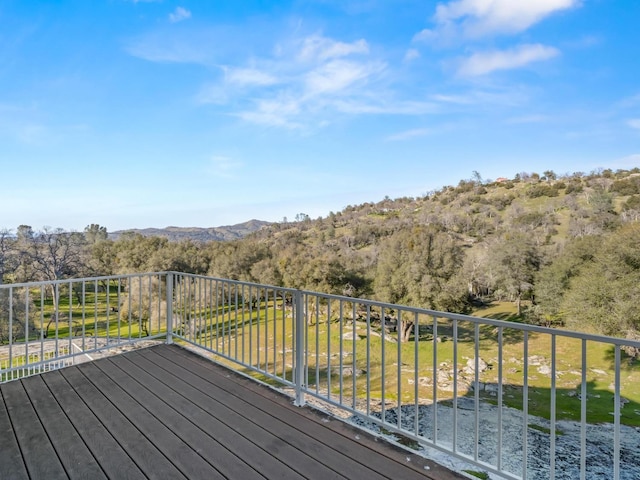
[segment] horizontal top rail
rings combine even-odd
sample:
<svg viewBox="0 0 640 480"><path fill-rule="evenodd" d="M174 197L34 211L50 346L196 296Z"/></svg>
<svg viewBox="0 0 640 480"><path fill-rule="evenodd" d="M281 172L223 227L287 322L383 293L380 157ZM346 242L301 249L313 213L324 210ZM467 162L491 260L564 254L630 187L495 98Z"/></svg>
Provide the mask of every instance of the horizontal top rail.
<svg viewBox="0 0 640 480"><path fill-rule="evenodd" d="M98 281L116 280L126 278L136 278L142 276L160 276L165 275L168 273L175 273L173 272L146 272L142 273L122 274L115 275L77 278L70 278L54 280L50 280L16 283L6 283L0 284L0 290L5 289L27 287L31 288L33 287L53 285L63 285L71 282L76 283L83 283Z"/></svg>
<svg viewBox="0 0 640 480"><path fill-rule="evenodd" d="M452 320L463 321L506 328L513 328L524 331L555 335L566 337L613 344L623 346L631 346L640 348L640 341L629 339L574 331L508 321L440 311L405 305L389 303L375 300L332 294L315 292L315 291L267 285L228 279L172 271L170 272L160 272L160 274L170 273L187 277L224 282L228 284L241 285L262 288L276 289L281 292L293 294L298 293L335 301L356 302L375 307L387 309L400 309L406 313L422 314L434 317L447 318Z"/></svg>

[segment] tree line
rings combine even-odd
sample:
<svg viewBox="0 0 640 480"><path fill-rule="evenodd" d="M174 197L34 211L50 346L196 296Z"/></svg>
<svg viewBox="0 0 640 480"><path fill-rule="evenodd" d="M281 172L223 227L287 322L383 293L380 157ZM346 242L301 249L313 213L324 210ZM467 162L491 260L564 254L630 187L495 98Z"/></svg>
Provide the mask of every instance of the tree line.
<svg viewBox="0 0 640 480"><path fill-rule="evenodd" d="M162 237L149 237L130 232L111 240L105 227L89 224L82 233L46 228L37 231L26 225L0 231L0 282L18 282L139 272L171 270L367 298L465 314L494 300L514 302L521 320L549 326L562 326L636 338L640 329L640 247L640 169L561 174L549 170L541 174L522 172L511 179L483 180L480 174L415 198L406 197L356 205L314 220L301 213L294 222L276 222L242 239L226 242L170 241Z"/></svg>

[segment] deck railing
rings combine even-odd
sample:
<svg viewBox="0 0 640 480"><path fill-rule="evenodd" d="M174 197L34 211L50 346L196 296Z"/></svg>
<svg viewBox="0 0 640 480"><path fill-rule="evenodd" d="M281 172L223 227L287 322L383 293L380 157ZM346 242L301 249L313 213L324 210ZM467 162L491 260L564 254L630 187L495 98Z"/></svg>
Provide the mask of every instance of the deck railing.
<svg viewBox="0 0 640 480"><path fill-rule="evenodd" d="M266 382L292 390L298 406L314 399L354 422L366 425L407 445L443 453L469 463L472 470L483 470L507 479L570 478L636 478L640 467L637 427L640 423L640 367L623 353L626 348L640 348L640 342L427 310L361 299L173 272L0 286L0 357L3 381L90 358L106 349L125 348L143 341L161 340L189 344L213 355L215 359Z"/></svg>

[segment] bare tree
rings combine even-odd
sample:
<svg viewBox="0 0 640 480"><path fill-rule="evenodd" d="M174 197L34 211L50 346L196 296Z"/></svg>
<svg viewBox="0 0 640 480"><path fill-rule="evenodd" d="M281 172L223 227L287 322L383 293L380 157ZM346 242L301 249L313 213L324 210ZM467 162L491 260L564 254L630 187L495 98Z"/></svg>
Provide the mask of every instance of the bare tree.
<svg viewBox="0 0 640 480"><path fill-rule="evenodd" d="M55 229L44 227L42 231L32 232L31 227L19 226L18 243L23 271L23 275L28 279L53 281L76 276L82 272L84 267L84 252L85 240L82 234L75 232L66 232L59 228ZM52 285L50 289L56 311L58 307L59 290Z"/></svg>
<svg viewBox="0 0 640 480"><path fill-rule="evenodd" d="M18 254L16 248L16 240L9 229L0 229L0 285L3 285L5 274L12 273L18 268Z"/></svg>

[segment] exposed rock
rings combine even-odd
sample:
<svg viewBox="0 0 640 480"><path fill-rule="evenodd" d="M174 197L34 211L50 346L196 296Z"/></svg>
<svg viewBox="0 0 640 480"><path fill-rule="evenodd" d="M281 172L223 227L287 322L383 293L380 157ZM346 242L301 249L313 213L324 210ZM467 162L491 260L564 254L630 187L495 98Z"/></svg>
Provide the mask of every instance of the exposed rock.
<svg viewBox="0 0 640 480"><path fill-rule="evenodd" d="M462 372L468 375L474 375L475 373L476 365L475 358L471 358L466 363L466 367L462 368ZM478 358L478 372L481 373L488 369L488 364L482 358Z"/></svg>
<svg viewBox="0 0 640 480"><path fill-rule="evenodd" d="M430 377L419 377L418 380L418 384L421 386L432 386L432 381ZM407 380L408 384L413 385L415 384L415 379L413 378L408 378Z"/></svg>
<svg viewBox="0 0 640 480"><path fill-rule="evenodd" d="M587 425L586 441L587 445L586 480L594 480L613 478L614 424ZM576 448L580 443L582 425L578 422L558 421L556 425L555 448L555 479L560 480L573 480L580 477L580 448ZM526 424L536 426L527 428L527 478L531 480L547 480L550 476L550 424L548 420L528 415ZM522 472L523 419L521 411L502 406L502 463L505 470L518 478ZM495 465L497 461L498 421L498 407L481 401L477 408L480 415L479 422L478 457L480 461ZM620 428L620 480L640 480L640 430L623 425ZM459 397L456 402L457 414L456 451L473 457L475 445L476 405L473 398ZM434 405L409 405L403 405L400 422L407 431L414 431L415 418L418 414L418 433L429 443L433 438ZM452 426L454 409L448 403L437 405L437 440L441 447L450 448L453 440ZM423 448L423 453L429 458L456 471L479 469L429 446ZM378 432L380 428L372 422L367 422L358 417L352 417L350 421ZM397 421L397 408L385 410L385 420L394 426ZM490 479L503 479L490 473Z"/></svg>
<svg viewBox="0 0 640 480"><path fill-rule="evenodd" d="M529 365L535 366L544 364L546 361L545 357L540 355L534 355L529 357L528 356L528 361Z"/></svg>
<svg viewBox="0 0 640 480"><path fill-rule="evenodd" d="M550 376L551 374L551 367L547 365L542 365L537 368L538 372L543 375Z"/></svg>

